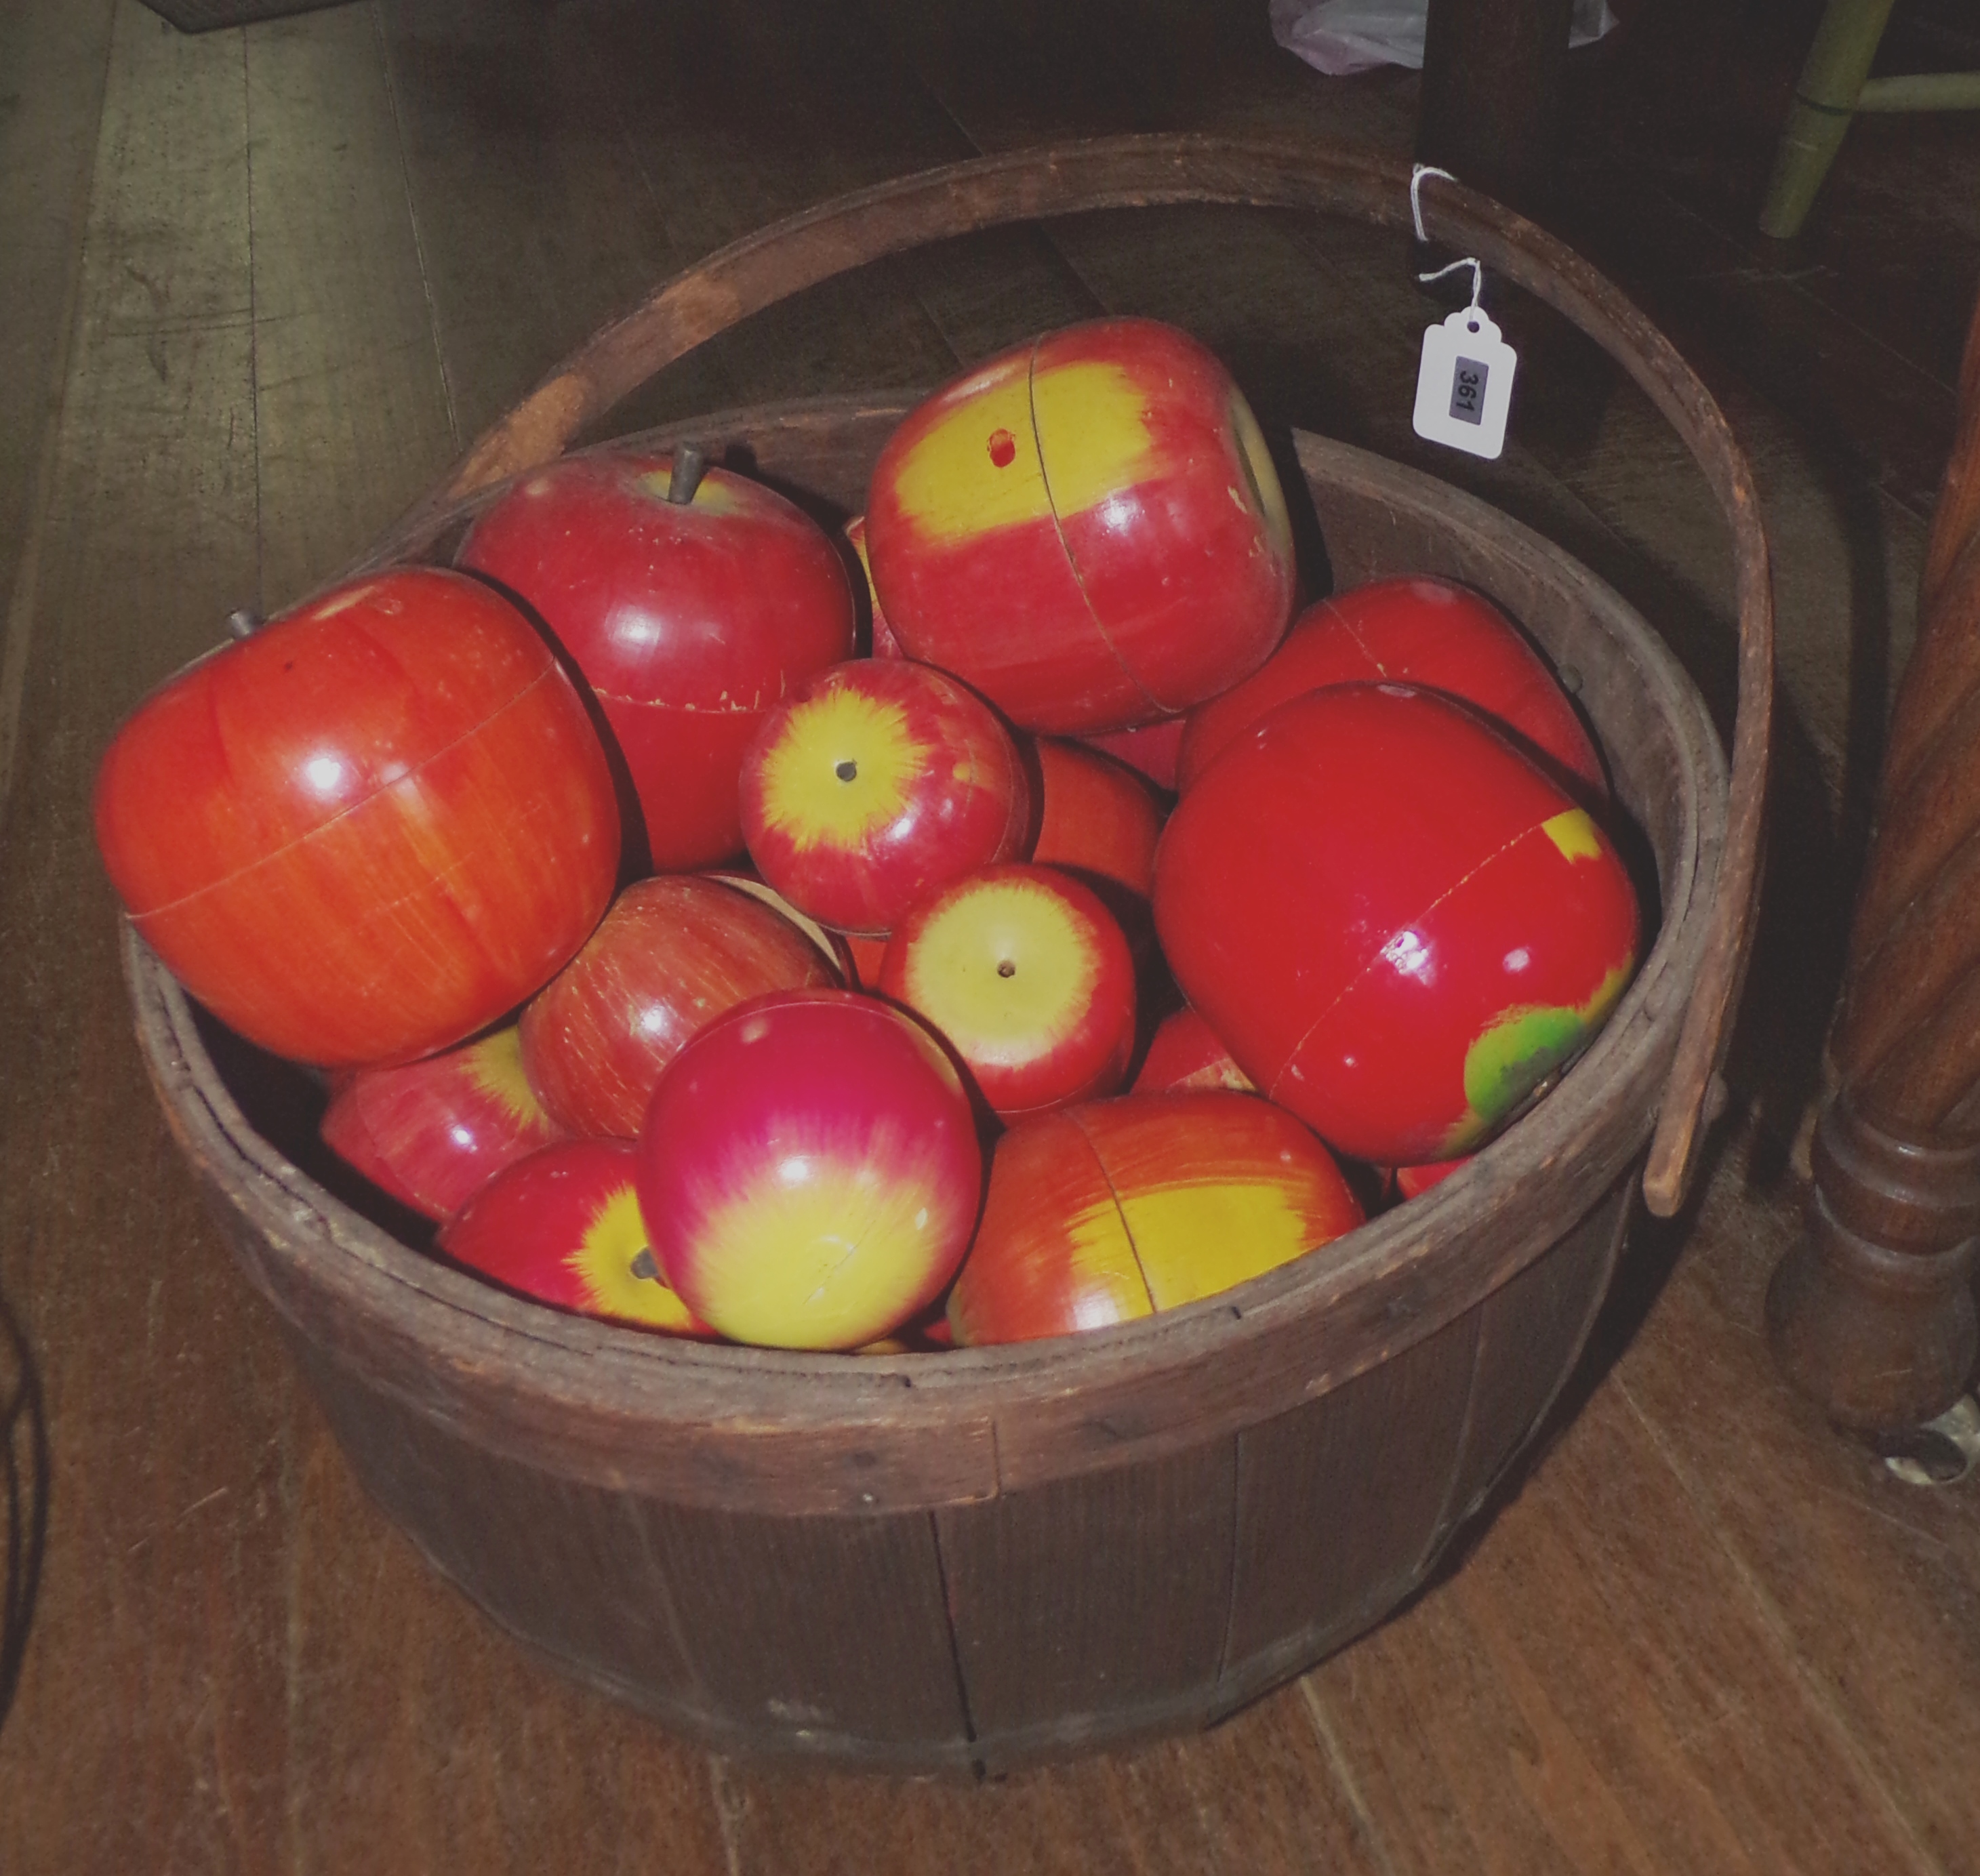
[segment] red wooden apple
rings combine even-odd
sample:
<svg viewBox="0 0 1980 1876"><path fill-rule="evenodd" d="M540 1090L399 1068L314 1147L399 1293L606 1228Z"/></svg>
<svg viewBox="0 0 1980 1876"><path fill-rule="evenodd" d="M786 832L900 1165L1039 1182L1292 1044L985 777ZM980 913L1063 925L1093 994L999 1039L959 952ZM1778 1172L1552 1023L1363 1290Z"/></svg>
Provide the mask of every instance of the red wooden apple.
<svg viewBox="0 0 1980 1876"><path fill-rule="evenodd" d="M1120 926L1095 894L1075 878L1047 867L1012 864L984 868L930 896L902 920L890 938L878 986L881 993L915 1010L946 1041L972 1074L989 1107L1008 1122L1032 1112L1110 1094L1122 1085L1134 1045L1137 1004L1134 960Z"/></svg>
<svg viewBox="0 0 1980 1876"><path fill-rule="evenodd" d="M1035 862L1060 868L1095 885L1113 902L1110 886L1144 900L1152 894L1154 855L1163 817L1145 779L1117 759L1078 744L1041 737L1035 744L1043 797L1039 827L1031 854Z"/></svg>
<svg viewBox="0 0 1980 1876"><path fill-rule="evenodd" d="M1635 970L1638 911L1626 871L1594 820L1481 718L1437 692L1363 683L1314 691L1270 711L1206 769L1171 817L1158 856L1154 915L1164 951L1180 986L1257 1087L1301 1116L1340 1151L1382 1164L1450 1158L1478 1146L1586 1045Z"/></svg>
<svg viewBox="0 0 1980 1876"><path fill-rule="evenodd" d="M1003 1343L1106 1326L1220 1293L1329 1241L1361 1224L1364 1213L1325 1147L1287 1112L1256 1097L1225 1092L1122 1097L1025 1120L998 1141L977 1237L951 1294L948 1314L958 1345Z"/></svg>
<svg viewBox="0 0 1980 1876"><path fill-rule="evenodd" d="M570 958L609 902L620 858L620 828L610 769L578 694L524 616L481 583L450 572L410 567L341 586L188 669L151 696L118 730L96 779L95 827L106 869L135 927L193 994L241 1034L276 1053L331 1067L407 1060L463 1041L521 1002Z"/></svg>
<svg viewBox="0 0 1980 1876"><path fill-rule="evenodd" d="M836 984L836 974L809 938L776 911L730 886L691 875L664 875L639 882L625 888L576 957L523 1011L520 1026L523 1065L546 1110L572 1134L631 1138L638 1134L655 1082L693 1035L730 1008L770 991Z"/></svg>
<svg viewBox="0 0 1980 1876"><path fill-rule="evenodd" d="M1466 1155L1456 1159L1424 1165L1398 1167L1394 1170L1394 1184L1398 1194L1404 1200L1416 1197L1440 1184L1469 1164L1472 1156Z"/></svg>
<svg viewBox="0 0 1980 1876"><path fill-rule="evenodd" d="M736 1340L798 1348L850 1350L894 1333L942 1293L966 1249L982 1194L982 1164L968 1097L957 1071L928 1031L905 1011L852 991L814 990L772 994L733 1011L696 1036L660 1079L640 1141L639 1192L662 1270L696 1314Z"/></svg>
<svg viewBox="0 0 1980 1876"><path fill-rule="evenodd" d="M845 935L845 939L854 965L851 981L860 987L870 989L877 987L883 965L888 941L888 935L873 936L856 934Z"/></svg>
<svg viewBox="0 0 1980 1876"><path fill-rule="evenodd" d="M800 909L838 930L882 935L917 901L954 878L1018 853L1030 832L1030 791L1021 755L1008 732L983 701L948 675L912 662L865 659L839 665L812 679L768 717L742 767L742 815L751 858L766 880Z"/></svg>
<svg viewBox="0 0 1980 1876"><path fill-rule="evenodd" d="M876 593L872 587L870 563L866 544L865 516L855 516L844 524L842 532L854 553L865 578L869 604L870 655L876 658L897 659L906 656L887 620Z"/></svg>
<svg viewBox="0 0 1980 1876"><path fill-rule="evenodd" d="M1186 791L1218 752L1274 705L1309 690L1341 682L1392 679L1443 691L1482 709L1524 750L1586 787L1599 800L1608 792L1601 760L1577 713L1543 659L1513 622L1487 599L1453 581L1412 576L1367 583L1317 603L1301 613L1278 649L1252 676L1191 712L1178 754L1176 785Z"/></svg>
<svg viewBox="0 0 1980 1876"><path fill-rule="evenodd" d="M510 1024L471 1044L398 1067L355 1070L341 1082L320 1124L321 1137L344 1160L392 1197L429 1217L442 1220L456 1211L487 1180L510 1163L562 1137L563 1131L543 1108L523 1074L517 1028Z"/></svg>
<svg viewBox="0 0 1980 1876"><path fill-rule="evenodd" d="M673 458L609 453L562 461L530 475L477 520L457 558L524 599L549 626L590 683L623 755L641 805L654 868L679 871L707 865L740 850L736 782L742 755L766 713L809 674L852 655L855 616L845 572L825 533L790 503L762 484L716 467L671 500Z"/></svg>
<svg viewBox="0 0 1980 1876"><path fill-rule="evenodd" d="M851 940L844 934L831 929L800 911L753 872L738 868L709 869L701 876L745 894L772 910L806 936L836 974L835 981L849 984L857 980Z"/></svg>
<svg viewBox="0 0 1980 1876"><path fill-rule="evenodd" d="M1254 1087L1200 1014L1187 1006L1169 1014L1155 1031L1132 1087L1135 1094L1178 1093L1194 1090L1252 1091Z"/></svg>
<svg viewBox="0 0 1980 1876"><path fill-rule="evenodd" d="M1111 731L1174 715L1227 687L1262 663L1285 628L1293 595L1294 556L1283 492L1249 407L1220 363L1188 335L1149 320L1109 318L1053 333L977 366L909 414L882 452L870 487L865 523L872 576L892 631L910 656L955 672L1025 728L1061 734Z"/></svg>
<svg viewBox="0 0 1980 1876"><path fill-rule="evenodd" d="M1081 738L1083 742L1133 767L1162 789L1172 794L1176 789L1179 752L1189 719L1178 715L1153 723Z"/></svg>
<svg viewBox="0 0 1980 1876"><path fill-rule="evenodd" d="M478 1190L440 1230L437 1243L448 1257L510 1290L559 1308L632 1326L701 1339L714 1339L714 1331L694 1316L664 1280L650 1247L635 1186L636 1155L630 1141L570 1140L543 1148L510 1165Z"/></svg>

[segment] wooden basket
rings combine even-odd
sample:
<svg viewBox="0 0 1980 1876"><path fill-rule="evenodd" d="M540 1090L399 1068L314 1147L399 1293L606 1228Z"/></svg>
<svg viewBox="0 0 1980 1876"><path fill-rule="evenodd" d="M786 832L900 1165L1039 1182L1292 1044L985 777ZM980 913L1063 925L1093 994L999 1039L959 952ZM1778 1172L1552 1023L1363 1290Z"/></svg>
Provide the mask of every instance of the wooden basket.
<svg viewBox="0 0 1980 1876"><path fill-rule="evenodd" d="M1429 233L1550 300L1615 355L1685 437L1731 522L1740 586L1740 689L1731 777L1701 699L1654 633L1616 596L1543 539L1434 480L1314 436L1295 438L1337 583L1407 570L1444 572L1492 594L1575 671L1626 807L1653 848L1663 924L1639 976L1593 1047L1536 1111L1434 1191L1294 1264L1171 1315L1081 1337L945 1355L854 1359L679 1343L534 1307L433 1260L332 1194L308 1078L221 1031L127 930L125 956L141 1043L167 1115L248 1277L272 1303L355 1472L392 1519L496 1620L561 1668L728 1751L797 1751L909 1768L985 1768L1215 1720L1372 1625L1414 1588L1540 1421L1572 1367L1611 1277L1639 1175L1657 1211L1680 1201L1750 935L1768 724L1772 624L1766 549L1749 472L1709 397L1653 328L1566 250L1493 203L1438 182L1423 191ZM428 553L510 477L547 460L650 372L760 305L883 253L995 223L1101 207L1211 201L1318 209L1407 227L1407 172L1351 155L1150 138L973 162L851 196L726 248L673 281L553 374L364 564ZM692 439L851 511L902 404L842 399L703 419Z"/></svg>

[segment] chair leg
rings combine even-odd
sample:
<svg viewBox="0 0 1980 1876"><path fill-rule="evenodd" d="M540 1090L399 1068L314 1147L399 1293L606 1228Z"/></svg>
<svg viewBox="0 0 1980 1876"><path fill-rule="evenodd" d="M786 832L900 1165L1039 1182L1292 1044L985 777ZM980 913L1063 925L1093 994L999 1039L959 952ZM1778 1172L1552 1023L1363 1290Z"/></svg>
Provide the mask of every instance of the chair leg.
<svg viewBox="0 0 1980 1876"><path fill-rule="evenodd" d="M1783 240L1798 233L1842 141L1892 8L1892 0L1829 0L1797 84L1796 96L1777 152L1759 221L1762 232Z"/></svg>

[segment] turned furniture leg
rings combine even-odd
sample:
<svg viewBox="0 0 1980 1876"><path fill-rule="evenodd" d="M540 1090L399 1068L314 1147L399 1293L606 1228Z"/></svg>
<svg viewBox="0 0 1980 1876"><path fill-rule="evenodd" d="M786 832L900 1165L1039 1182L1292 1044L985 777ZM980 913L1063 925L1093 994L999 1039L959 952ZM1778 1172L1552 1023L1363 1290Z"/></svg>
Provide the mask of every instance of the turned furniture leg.
<svg viewBox="0 0 1980 1876"><path fill-rule="evenodd" d="M1816 1125L1806 1239L1776 1270L1767 1298L1767 1329L1777 1360L1790 1380L1843 1426L1891 1433L1932 1419L1958 1399L1975 1364L1976 1336L1972 1277L1980 1232L1980 307L1976 307L1962 364L1955 443L1935 510L1922 586L1919 635L1892 717L1872 855L1852 929L1849 972L1829 1044L1834 1091Z"/></svg>
<svg viewBox="0 0 1980 1876"><path fill-rule="evenodd" d="M1829 0L1796 86L1796 95L1777 151L1759 224L1762 233L1785 240L1799 231L1847 131L1892 8L1893 0Z"/></svg>

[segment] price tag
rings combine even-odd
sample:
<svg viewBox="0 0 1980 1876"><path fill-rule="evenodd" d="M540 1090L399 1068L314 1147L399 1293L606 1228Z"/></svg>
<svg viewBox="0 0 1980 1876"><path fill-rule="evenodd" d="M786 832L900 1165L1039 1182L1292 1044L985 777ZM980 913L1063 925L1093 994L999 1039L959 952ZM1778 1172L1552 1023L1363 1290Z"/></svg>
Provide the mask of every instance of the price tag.
<svg viewBox="0 0 1980 1876"><path fill-rule="evenodd" d="M1453 313L1425 330L1414 414L1414 428L1424 438L1492 460L1502 453L1517 357L1513 348L1503 342L1496 324L1475 304Z"/></svg>

